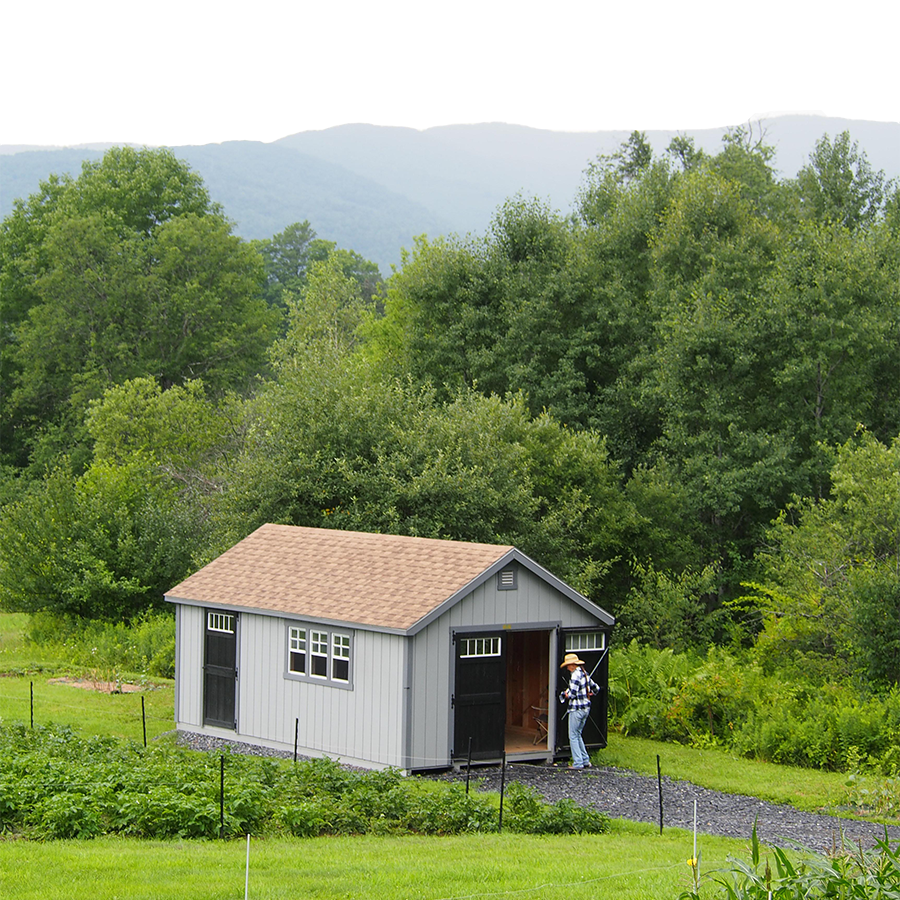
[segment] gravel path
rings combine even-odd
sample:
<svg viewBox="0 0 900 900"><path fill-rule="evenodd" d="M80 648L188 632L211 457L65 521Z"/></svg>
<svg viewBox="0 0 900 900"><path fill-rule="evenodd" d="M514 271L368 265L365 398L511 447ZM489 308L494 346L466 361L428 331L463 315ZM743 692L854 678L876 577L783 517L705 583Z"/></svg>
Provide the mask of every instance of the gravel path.
<svg viewBox="0 0 900 900"><path fill-rule="evenodd" d="M759 840L774 845L798 844L815 851L826 852L844 842L871 847L876 839L884 836L884 826L823 814L801 812L793 807L765 802L753 797L722 793L664 777L662 781L664 827L677 827L693 831L695 799L697 803L697 828L700 833L749 839L756 821ZM659 824L659 786L656 778L608 767L592 767L581 771L548 766L514 764L507 766L506 782L514 780L531 786L549 803L568 797L580 805L595 808L613 817ZM501 778L499 767L472 769L472 783L486 790L499 790ZM892 843L900 841L900 826L888 826L888 834ZM453 772L439 776L448 780L465 781L465 774Z"/></svg>
<svg viewBox="0 0 900 900"><path fill-rule="evenodd" d="M697 800L697 830L701 833L749 840L755 821L760 841L780 846L796 844L818 852L828 852L843 842L871 847L876 839L884 836L884 826L831 815L803 812L789 806L770 803L752 797L723 793L663 777L663 827L677 827L692 831L694 824L694 801ZM659 825L659 786L656 778L610 767L592 767L582 771L546 765L509 764L506 771L506 782L517 781L534 788L548 803L568 797L582 806L595 808L613 817ZM181 732L178 742L193 749L212 751L227 745L238 752L291 757L287 753ZM482 766L472 770L470 783L479 789L499 791L501 778L500 766ZM448 771L429 776L448 781L465 782L466 774L460 771ZM900 843L900 826L888 826L887 831L892 844Z"/></svg>

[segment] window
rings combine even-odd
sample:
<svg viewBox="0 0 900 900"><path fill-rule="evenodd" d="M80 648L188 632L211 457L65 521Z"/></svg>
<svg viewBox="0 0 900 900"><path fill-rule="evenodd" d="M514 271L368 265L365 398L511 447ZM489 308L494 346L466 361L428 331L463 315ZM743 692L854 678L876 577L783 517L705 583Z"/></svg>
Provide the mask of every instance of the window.
<svg viewBox="0 0 900 900"><path fill-rule="evenodd" d="M297 627L289 627L289 663L288 668L290 672L297 674L306 674L307 643L306 638L306 629Z"/></svg>
<svg viewBox="0 0 900 900"><path fill-rule="evenodd" d="M208 612L207 631L231 634L234 634L234 616L222 613Z"/></svg>
<svg viewBox="0 0 900 900"><path fill-rule="evenodd" d="M460 658L494 657L501 655L501 637L488 637L486 638L465 638L461 639L460 650Z"/></svg>
<svg viewBox="0 0 900 900"><path fill-rule="evenodd" d="M350 636L345 634L333 633L332 638L332 678L336 681L349 682L350 651Z"/></svg>
<svg viewBox="0 0 900 900"><path fill-rule="evenodd" d="M328 636L327 632L311 631L311 676L319 678L328 678Z"/></svg>
<svg viewBox="0 0 900 900"><path fill-rule="evenodd" d="M350 633L329 630L321 627L314 627L299 624L287 626L287 676L293 679L313 680L347 688L351 686L352 637Z"/></svg>
<svg viewBox="0 0 900 900"><path fill-rule="evenodd" d="M606 632L587 632L585 633L574 633L566 635L565 648L567 652L591 651L602 650L606 647Z"/></svg>

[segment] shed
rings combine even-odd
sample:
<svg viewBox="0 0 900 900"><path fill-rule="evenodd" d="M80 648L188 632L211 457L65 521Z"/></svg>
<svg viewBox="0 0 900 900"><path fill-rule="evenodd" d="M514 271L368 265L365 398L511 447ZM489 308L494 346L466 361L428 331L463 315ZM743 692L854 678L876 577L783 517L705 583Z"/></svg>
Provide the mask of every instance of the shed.
<svg viewBox="0 0 900 900"><path fill-rule="evenodd" d="M557 695L568 676L558 665L567 650L579 653L602 688L583 736L589 748L606 746L608 649L613 617L512 546L266 524L166 593L177 612L175 718L178 729L311 756L326 756L368 768L394 767L407 771L443 768L471 760L551 760L567 752L567 730Z"/></svg>

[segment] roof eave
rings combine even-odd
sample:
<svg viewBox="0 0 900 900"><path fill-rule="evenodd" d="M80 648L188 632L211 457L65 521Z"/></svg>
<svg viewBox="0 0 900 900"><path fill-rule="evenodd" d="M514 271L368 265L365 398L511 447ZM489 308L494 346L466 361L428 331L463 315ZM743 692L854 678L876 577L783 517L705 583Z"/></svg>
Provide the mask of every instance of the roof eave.
<svg viewBox="0 0 900 900"><path fill-rule="evenodd" d="M236 613L248 613L329 626L339 628L349 628L366 631L405 636L408 632L404 627L380 625L349 620L341 620L309 615L302 613L236 604L228 604L217 602L206 602L192 599L166 595L163 600L170 603L200 608L220 610Z"/></svg>

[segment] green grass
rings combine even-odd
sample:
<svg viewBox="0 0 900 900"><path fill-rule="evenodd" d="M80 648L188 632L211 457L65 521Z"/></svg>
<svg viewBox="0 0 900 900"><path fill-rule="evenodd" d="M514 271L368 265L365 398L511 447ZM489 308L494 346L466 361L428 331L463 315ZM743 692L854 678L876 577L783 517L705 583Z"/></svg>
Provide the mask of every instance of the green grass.
<svg viewBox="0 0 900 900"><path fill-rule="evenodd" d="M816 810L838 806L844 801L848 775L780 765L741 758L725 750L713 749L698 749L671 743L663 743L611 733L608 748L598 753L595 757L600 764L630 769L639 773L656 776L658 754L662 775L676 780L687 781L711 789L757 797L776 803L789 804L803 810Z"/></svg>
<svg viewBox="0 0 900 900"><path fill-rule="evenodd" d="M21 613L0 613L0 673L38 671L48 666L55 668L61 661L49 655L46 650L34 647L25 641L25 633L29 620L29 615Z"/></svg>
<svg viewBox="0 0 900 900"><path fill-rule="evenodd" d="M691 834L671 828L661 836L641 826L623 826L610 835L591 837L534 837L503 834L447 838L379 837L252 840L250 848L250 897L254 900L277 900L353 898L357 900L433 900L491 898L591 900L601 895L622 900L673 900L690 885ZM244 896L246 842L166 842L107 838L97 840L37 843L0 840L0 895L6 900L69 900L73 898L147 900L230 900ZM702 838L703 868L723 863L728 853L746 855L747 841Z"/></svg>
<svg viewBox="0 0 900 900"><path fill-rule="evenodd" d="M107 680L109 672L70 666L41 647L28 643L23 635L28 622L27 614L0 614L0 721L30 723L33 691L35 725L68 724L82 735L110 735L137 741L143 741L141 698L144 699L148 741L174 728L174 683L164 679L150 679L141 692L112 694L77 687L55 680L68 676Z"/></svg>

